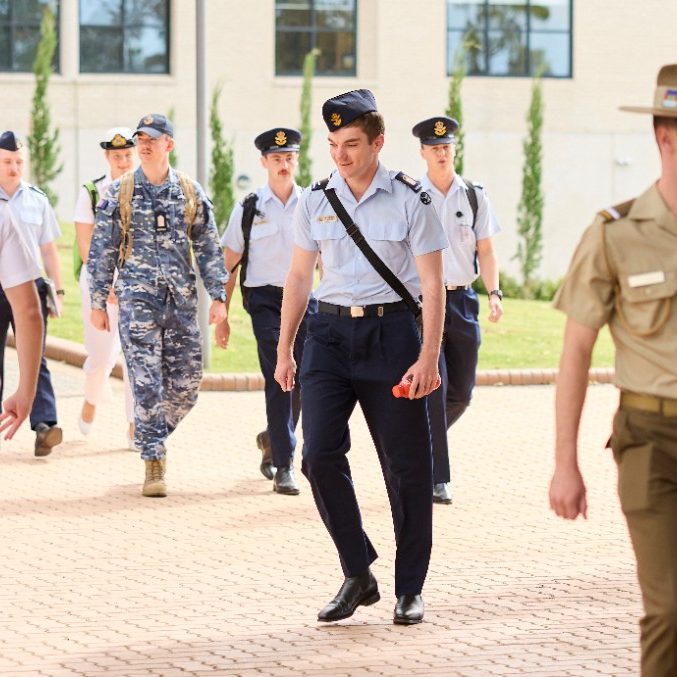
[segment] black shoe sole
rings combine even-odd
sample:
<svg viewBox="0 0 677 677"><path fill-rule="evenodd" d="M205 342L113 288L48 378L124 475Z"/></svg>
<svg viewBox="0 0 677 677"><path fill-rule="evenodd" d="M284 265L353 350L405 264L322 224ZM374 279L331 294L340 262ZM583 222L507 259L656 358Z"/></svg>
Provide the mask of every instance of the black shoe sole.
<svg viewBox="0 0 677 677"><path fill-rule="evenodd" d="M297 489L293 490L291 489L287 490L281 489L275 485L273 485L273 491L276 493L283 495L299 495L301 490Z"/></svg>
<svg viewBox="0 0 677 677"><path fill-rule="evenodd" d="M449 505L453 503L452 499L442 499L434 497L433 498L433 503L440 504Z"/></svg>
<svg viewBox="0 0 677 677"><path fill-rule="evenodd" d="M357 603L354 608L347 613L342 615L329 618L322 618L318 616L318 621L323 622L333 622L342 620L351 617L355 612L359 606L370 606L376 603L380 600L380 594L378 590L374 593Z"/></svg>
<svg viewBox="0 0 677 677"><path fill-rule="evenodd" d="M416 619L410 619L403 617L393 616L393 623L399 625L409 625L418 624L422 622L424 618Z"/></svg>

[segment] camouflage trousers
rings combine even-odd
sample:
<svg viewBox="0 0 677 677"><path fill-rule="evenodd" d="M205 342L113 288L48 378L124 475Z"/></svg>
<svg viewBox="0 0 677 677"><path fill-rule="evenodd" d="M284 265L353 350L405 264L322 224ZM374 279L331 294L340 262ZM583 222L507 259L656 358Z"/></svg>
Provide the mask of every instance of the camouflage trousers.
<svg viewBox="0 0 677 677"><path fill-rule="evenodd" d="M119 324L120 337L135 400L135 446L141 450L141 459L155 460L164 458L166 453L165 441L196 403L202 376L201 334L197 322L197 310L193 307L179 309L170 293L161 299L156 297L120 299Z"/></svg>

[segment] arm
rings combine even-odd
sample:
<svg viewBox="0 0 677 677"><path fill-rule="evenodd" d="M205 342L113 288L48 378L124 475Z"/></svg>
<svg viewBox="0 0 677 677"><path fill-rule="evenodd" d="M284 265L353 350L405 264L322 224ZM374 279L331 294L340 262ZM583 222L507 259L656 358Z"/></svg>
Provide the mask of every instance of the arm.
<svg viewBox="0 0 677 677"><path fill-rule="evenodd" d="M226 296L226 311L229 312L230 304L232 297L233 290L239 274L239 268L232 273L230 272L241 258L241 254L235 252L228 247L224 247L224 261L226 269L229 273L229 279L225 286ZM225 349L227 348L230 334L230 328L228 316L223 321L217 324L215 330L215 336L217 345Z"/></svg>
<svg viewBox="0 0 677 677"><path fill-rule="evenodd" d="M54 283L57 290L63 289L59 258L56 243L57 242L53 241L40 246L40 250L47 275ZM59 312L63 313L63 301L61 295L57 295L57 302L59 306Z"/></svg>
<svg viewBox="0 0 677 677"><path fill-rule="evenodd" d="M403 377L403 380L411 380L410 395L411 399L423 397L432 392L438 384L439 380L438 362L442 335L444 314L443 273L442 252L439 250L415 257L416 266L420 280L423 299L423 342L418 360L409 368Z"/></svg>
<svg viewBox="0 0 677 677"><path fill-rule="evenodd" d="M76 240L80 256L84 264L87 263L94 227L94 223L75 222L75 226Z"/></svg>
<svg viewBox="0 0 677 677"><path fill-rule="evenodd" d="M284 391L291 391L294 386L294 379L296 371L296 364L293 357L293 347L297 331L307 307L309 296L312 289L314 270L318 255L316 251L307 250L295 245L293 252L291 265L285 282L281 313L281 323L280 336L277 349L277 363L275 371L275 379Z"/></svg>
<svg viewBox="0 0 677 677"><path fill-rule="evenodd" d="M563 349L559 367L556 389L556 433L555 468L549 491L550 505L558 516L573 520L580 514L587 519L586 489L578 464L578 452L577 445L579 425L587 388L592 351L597 338L598 330L590 328L569 317L566 324Z"/></svg>
<svg viewBox="0 0 677 677"><path fill-rule="evenodd" d="M488 237L477 241L478 258L480 273L487 292L499 288L499 272L497 258L492 238ZM489 298L490 311L489 320L493 322L498 322L501 318L503 314L503 309L501 300L495 295L491 295Z"/></svg>
<svg viewBox="0 0 677 677"><path fill-rule="evenodd" d="M30 412L35 394L40 362L42 353L43 331L43 320L39 300L34 282L30 281L13 287L5 288L5 292L13 313L16 329L15 338L19 364L19 384L16 391L3 404L4 411L0 416L0 432L6 431L5 440L11 438Z"/></svg>

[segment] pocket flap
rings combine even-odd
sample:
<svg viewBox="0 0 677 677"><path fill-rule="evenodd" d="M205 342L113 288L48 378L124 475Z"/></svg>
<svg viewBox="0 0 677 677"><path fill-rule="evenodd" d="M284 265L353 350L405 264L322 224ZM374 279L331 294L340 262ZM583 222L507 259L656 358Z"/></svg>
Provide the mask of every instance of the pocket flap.
<svg viewBox="0 0 677 677"><path fill-rule="evenodd" d="M631 287L629 283L629 277L625 276L620 279L621 290L623 299L631 303L640 303L670 298L676 295L677 291L677 273L673 272L666 272L664 281L657 283Z"/></svg>

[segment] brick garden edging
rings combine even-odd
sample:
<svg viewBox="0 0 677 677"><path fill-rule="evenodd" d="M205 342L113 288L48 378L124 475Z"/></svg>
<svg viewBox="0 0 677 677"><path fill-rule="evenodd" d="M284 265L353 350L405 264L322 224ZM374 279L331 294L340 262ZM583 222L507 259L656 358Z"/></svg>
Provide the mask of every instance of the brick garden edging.
<svg viewBox="0 0 677 677"><path fill-rule="evenodd" d="M499 369L477 371L476 382L478 386L495 385L539 385L555 383L558 369ZM211 391L255 391L264 389L264 379L260 373L220 373L216 374L204 374L200 390ZM47 358L65 362L74 366L82 367L86 358L86 354L82 345L70 340L47 336L45 351ZM613 368L596 368L590 370L590 380L597 383L613 383L614 372ZM115 377L122 378L122 363L119 359L112 372ZM8 335L8 345L13 345L13 335Z"/></svg>

